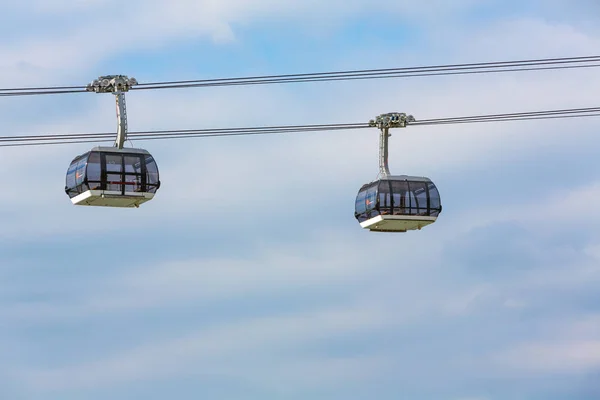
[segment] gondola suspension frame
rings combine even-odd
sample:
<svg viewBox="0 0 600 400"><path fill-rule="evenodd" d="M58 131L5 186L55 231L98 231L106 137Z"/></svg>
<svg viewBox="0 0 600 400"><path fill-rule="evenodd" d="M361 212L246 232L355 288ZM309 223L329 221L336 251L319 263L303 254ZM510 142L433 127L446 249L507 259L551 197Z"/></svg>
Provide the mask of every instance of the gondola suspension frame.
<svg viewBox="0 0 600 400"><path fill-rule="evenodd" d="M369 121L369 126L380 128L379 160L380 176L385 177L390 175L388 160L388 152L389 154L388 146L390 134L389 131L390 128L402 128L406 127L408 123L416 121L414 117L405 113L394 112L392 113L381 114L374 119Z"/></svg>
<svg viewBox="0 0 600 400"><path fill-rule="evenodd" d="M138 84L137 80L134 78L130 78L124 75L109 75L105 76L102 76L87 85L86 90L97 93L111 93L115 96L117 120L117 135L114 146L119 149L123 149L124 144L127 139L127 116L125 96L125 92L128 92L131 87Z"/></svg>
<svg viewBox="0 0 600 400"><path fill-rule="evenodd" d="M87 85L86 90L90 92L101 93L111 93L115 96L117 123L117 134L113 147L95 147L89 152L74 159L67 174L67 185L65 189L74 204L78 205L120 207L132 207L139 208L139 205L152 199L160 186L160 181L158 177L158 169L154 160L150 153L143 149L124 149L124 144L127 139L127 114L125 98L125 93L133 86L137 84L136 79L121 75L109 75L100 77ZM73 186L69 186L69 177L79 159L81 163L83 181ZM89 184L90 165L93 165L94 187ZM108 158L112 158L111 168L109 171ZM95 161L90 163L91 157L95 157Z"/></svg>
<svg viewBox="0 0 600 400"><path fill-rule="evenodd" d="M430 207L430 200L436 200L439 204L439 194L436 187L430 179L424 177L401 175L394 176L390 174L388 162L388 146L391 128L404 128L410 123L415 121L414 116L403 113L394 112L380 115L369 122L369 126L380 128L379 157L379 174L377 180L362 186L357 196L355 215L361 226L373 232L404 232L415 229L419 230L423 227L435 222L442 207ZM384 198L386 205L380 203ZM407 207L405 203L412 203ZM416 208L412 205L414 201Z"/></svg>

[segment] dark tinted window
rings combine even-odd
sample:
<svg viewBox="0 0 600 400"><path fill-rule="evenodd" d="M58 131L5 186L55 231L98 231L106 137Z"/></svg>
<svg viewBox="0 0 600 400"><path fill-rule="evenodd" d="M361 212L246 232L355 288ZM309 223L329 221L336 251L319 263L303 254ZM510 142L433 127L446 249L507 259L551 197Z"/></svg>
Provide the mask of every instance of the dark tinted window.
<svg viewBox="0 0 600 400"><path fill-rule="evenodd" d="M392 190L393 210L394 214L409 214L410 200L408 189L408 183L405 181L392 181Z"/></svg>
<svg viewBox="0 0 600 400"><path fill-rule="evenodd" d="M124 157L125 175L124 179L125 189L126 192L138 192L142 191L142 160L141 156L135 155L126 155Z"/></svg>
<svg viewBox="0 0 600 400"><path fill-rule="evenodd" d="M361 214L365 212L366 210L366 202L365 204L366 196L366 190L360 190L358 194L355 203L355 211L357 214Z"/></svg>
<svg viewBox="0 0 600 400"><path fill-rule="evenodd" d="M146 180L147 184L146 191L153 193L157 190L159 182L159 173L157 165L155 161L151 155L146 155L145 159L147 175Z"/></svg>
<svg viewBox="0 0 600 400"><path fill-rule="evenodd" d="M386 180L380 181L378 189L380 209L382 212L389 213L391 212L391 206L392 198L390 188L390 182Z"/></svg>
<svg viewBox="0 0 600 400"><path fill-rule="evenodd" d="M128 192L138 192L142 191L142 188L141 175L132 175L128 174L126 175L125 176L125 191Z"/></svg>
<svg viewBox="0 0 600 400"><path fill-rule="evenodd" d="M430 200L430 215L435 216L439 215L441 211L441 201L439 193L437 189L433 183L428 184Z"/></svg>
<svg viewBox="0 0 600 400"><path fill-rule="evenodd" d="M407 214L411 214L413 215L417 214L418 211L416 198L413 192L409 191L407 196L409 200L407 202L408 207L407 210Z"/></svg>
<svg viewBox="0 0 600 400"><path fill-rule="evenodd" d="M66 181L66 187L69 188L73 188L76 186L75 179L75 175L78 163L76 159L69 167L67 172Z"/></svg>
<svg viewBox="0 0 600 400"><path fill-rule="evenodd" d="M75 175L75 182L77 186L81 185L83 182L85 178L85 170L87 162L86 158L82 158L82 159L78 161L76 168Z"/></svg>
<svg viewBox="0 0 600 400"><path fill-rule="evenodd" d="M110 173L111 172L116 172L118 173L122 171L122 156L119 154L106 154L106 171Z"/></svg>
<svg viewBox="0 0 600 400"><path fill-rule="evenodd" d="M439 193L436 187L433 183L429 183L428 188L429 189L430 205L431 208L439 209L441 204L440 197Z"/></svg>
<svg viewBox="0 0 600 400"><path fill-rule="evenodd" d="M140 174L142 173L141 164L142 161L140 156L136 156L128 155L124 157L125 171L125 173L129 174L132 173Z"/></svg>
<svg viewBox="0 0 600 400"><path fill-rule="evenodd" d="M425 182L410 182L409 185L410 189L414 196L414 201L412 204L412 214L424 215L428 215L428 208L427 199L428 201L427 192L427 186Z"/></svg>
<svg viewBox="0 0 600 400"><path fill-rule="evenodd" d="M366 206L367 210L371 210L375 208L376 206L376 201L377 185L372 185L367 188L366 199Z"/></svg>
<svg viewBox="0 0 600 400"><path fill-rule="evenodd" d="M87 159L89 153L86 153L73 160L69 167L67 171L65 185L67 194L72 198L88 190L87 186L85 183Z"/></svg>
<svg viewBox="0 0 600 400"><path fill-rule="evenodd" d="M99 153L91 153L88 160L87 169L87 178L89 186L92 190L101 188L101 170L100 157Z"/></svg>
<svg viewBox="0 0 600 400"><path fill-rule="evenodd" d="M106 190L111 191L117 191L121 192L122 190L122 174L107 173L107 179Z"/></svg>

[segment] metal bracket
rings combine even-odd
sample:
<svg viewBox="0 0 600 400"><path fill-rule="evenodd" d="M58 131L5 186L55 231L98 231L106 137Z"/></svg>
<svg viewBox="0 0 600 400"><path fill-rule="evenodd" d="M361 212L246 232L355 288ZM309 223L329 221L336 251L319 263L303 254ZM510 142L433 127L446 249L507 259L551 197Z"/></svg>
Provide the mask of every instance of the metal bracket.
<svg viewBox="0 0 600 400"><path fill-rule="evenodd" d="M116 104L117 120L117 137L114 144L118 149L122 149L126 140L127 134L127 118L125 96L123 92L116 92L115 95Z"/></svg>
<svg viewBox="0 0 600 400"><path fill-rule="evenodd" d="M108 75L106 76L102 76L87 85L86 90L91 92L100 93L110 93L115 94L117 118L117 137L114 144L118 149L122 149L127 137L127 116L126 109L125 94L133 85L137 85L137 82L135 78L129 78L123 75Z"/></svg>
<svg viewBox="0 0 600 400"><path fill-rule="evenodd" d="M379 149L379 167L380 173L384 178L390 174L388 163L388 139L390 135L389 132L389 127L381 129Z"/></svg>
<svg viewBox="0 0 600 400"><path fill-rule="evenodd" d="M404 113L390 113L382 114L378 116L373 120L369 120L369 126L376 127L380 129L389 128L401 128L406 127L407 124L411 122L415 122L415 118L411 115L408 115Z"/></svg>
<svg viewBox="0 0 600 400"><path fill-rule="evenodd" d="M124 75L108 75L106 76L102 76L95 80L91 83L86 86L86 91L92 91L98 93L104 93L127 92L133 86L139 84L135 78L129 78Z"/></svg>
<svg viewBox="0 0 600 400"><path fill-rule="evenodd" d="M388 139L391 135L388 129L397 127L404 128L408 123L416 121L412 115L408 115L404 113L388 113L386 114L382 114L376 117L376 119L369 121L369 126L378 127L381 131L379 149L379 164L380 174L384 177L390 175L388 163Z"/></svg>

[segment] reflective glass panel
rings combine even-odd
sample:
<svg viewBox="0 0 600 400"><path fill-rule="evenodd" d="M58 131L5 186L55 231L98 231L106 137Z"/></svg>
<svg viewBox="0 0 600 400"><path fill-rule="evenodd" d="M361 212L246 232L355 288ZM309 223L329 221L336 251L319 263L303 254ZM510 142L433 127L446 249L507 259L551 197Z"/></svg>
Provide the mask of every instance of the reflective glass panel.
<svg viewBox="0 0 600 400"><path fill-rule="evenodd" d="M367 210L371 210L375 208L376 206L376 198L377 186L373 185L367 188L366 197L366 206Z"/></svg>
<svg viewBox="0 0 600 400"><path fill-rule="evenodd" d="M412 203L413 210L413 214L422 215L428 215L428 207L427 200L428 200L426 182L410 182L409 185L410 189L414 196L414 203Z"/></svg>
<svg viewBox="0 0 600 400"><path fill-rule="evenodd" d="M386 180L383 180L379 182L378 192L379 196L380 213L385 214L391 214L392 210L391 211L392 198L390 190L390 182Z"/></svg>
<svg viewBox="0 0 600 400"><path fill-rule="evenodd" d="M92 153L89 157L87 167L87 178L90 189L94 190L95 189L101 189L101 168L100 157L99 153Z"/></svg>
<svg viewBox="0 0 600 400"><path fill-rule="evenodd" d="M107 190L112 191L122 191L121 175L119 174L107 174Z"/></svg>
<svg viewBox="0 0 600 400"><path fill-rule="evenodd" d="M361 190L358 194L355 203L355 210L357 214L361 214L365 212L366 210L366 202L365 204L366 196L366 190Z"/></svg>
<svg viewBox="0 0 600 400"><path fill-rule="evenodd" d="M402 215L409 214L410 201L408 189L408 185L406 181L391 181L392 186L392 190L393 210L394 215Z"/></svg>
<svg viewBox="0 0 600 400"><path fill-rule="evenodd" d="M430 202L430 206L432 210L435 209L439 210L441 206L441 202L439 193L436 187L433 183L429 183L428 187L429 191Z"/></svg>
<svg viewBox="0 0 600 400"><path fill-rule="evenodd" d="M119 154L106 154L106 168L107 172L121 172L122 170L122 156Z"/></svg>
<svg viewBox="0 0 600 400"><path fill-rule="evenodd" d="M414 215L418 214L418 208L416 198L413 192L409 191L407 195L408 200L407 203L408 207L407 210L407 214Z"/></svg>
<svg viewBox="0 0 600 400"><path fill-rule="evenodd" d="M77 164L76 170L75 173L75 182L77 186L81 185L83 182L85 178L85 170L87 162L86 158L82 158Z"/></svg>
<svg viewBox="0 0 600 400"><path fill-rule="evenodd" d="M155 161L151 155L147 155L145 159L146 164L147 176L147 184L150 185L157 185L159 181L159 173L156 162Z"/></svg>
<svg viewBox="0 0 600 400"><path fill-rule="evenodd" d="M141 180L141 175L132 175L126 174L125 177L125 191L128 192L140 192L142 191Z"/></svg>
<svg viewBox="0 0 600 400"><path fill-rule="evenodd" d="M69 188L73 188L76 186L75 179L75 175L77 167L77 162L73 162L70 166L67 172L66 181L66 187Z"/></svg>
<svg viewBox="0 0 600 400"><path fill-rule="evenodd" d="M125 171L125 173L136 173L140 174L142 173L141 164L141 156L136 156L128 155L124 157Z"/></svg>

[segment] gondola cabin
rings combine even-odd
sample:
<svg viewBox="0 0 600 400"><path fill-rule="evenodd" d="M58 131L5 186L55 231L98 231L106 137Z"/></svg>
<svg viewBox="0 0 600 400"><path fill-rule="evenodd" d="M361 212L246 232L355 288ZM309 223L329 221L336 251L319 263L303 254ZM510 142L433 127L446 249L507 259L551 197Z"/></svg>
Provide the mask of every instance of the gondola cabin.
<svg viewBox="0 0 600 400"><path fill-rule="evenodd" d="M435 222L442 209L439 193L433 182L429 178L402 175L396 176L389 175L361 187L356 198L355 209L355 217L363 228L378 232L405 232L411 230L416 230Z"/></svg>
<svg viewBox="0 0 600 400"><path fill-rule="evenodd" d="M151 154L143 149L119 149L115 147L95 147L90 151L75 158L71 163L67 171L65 191L74 205L113 207L136 207L152 199L160 186L159 173L157 165Z"/></svg>

